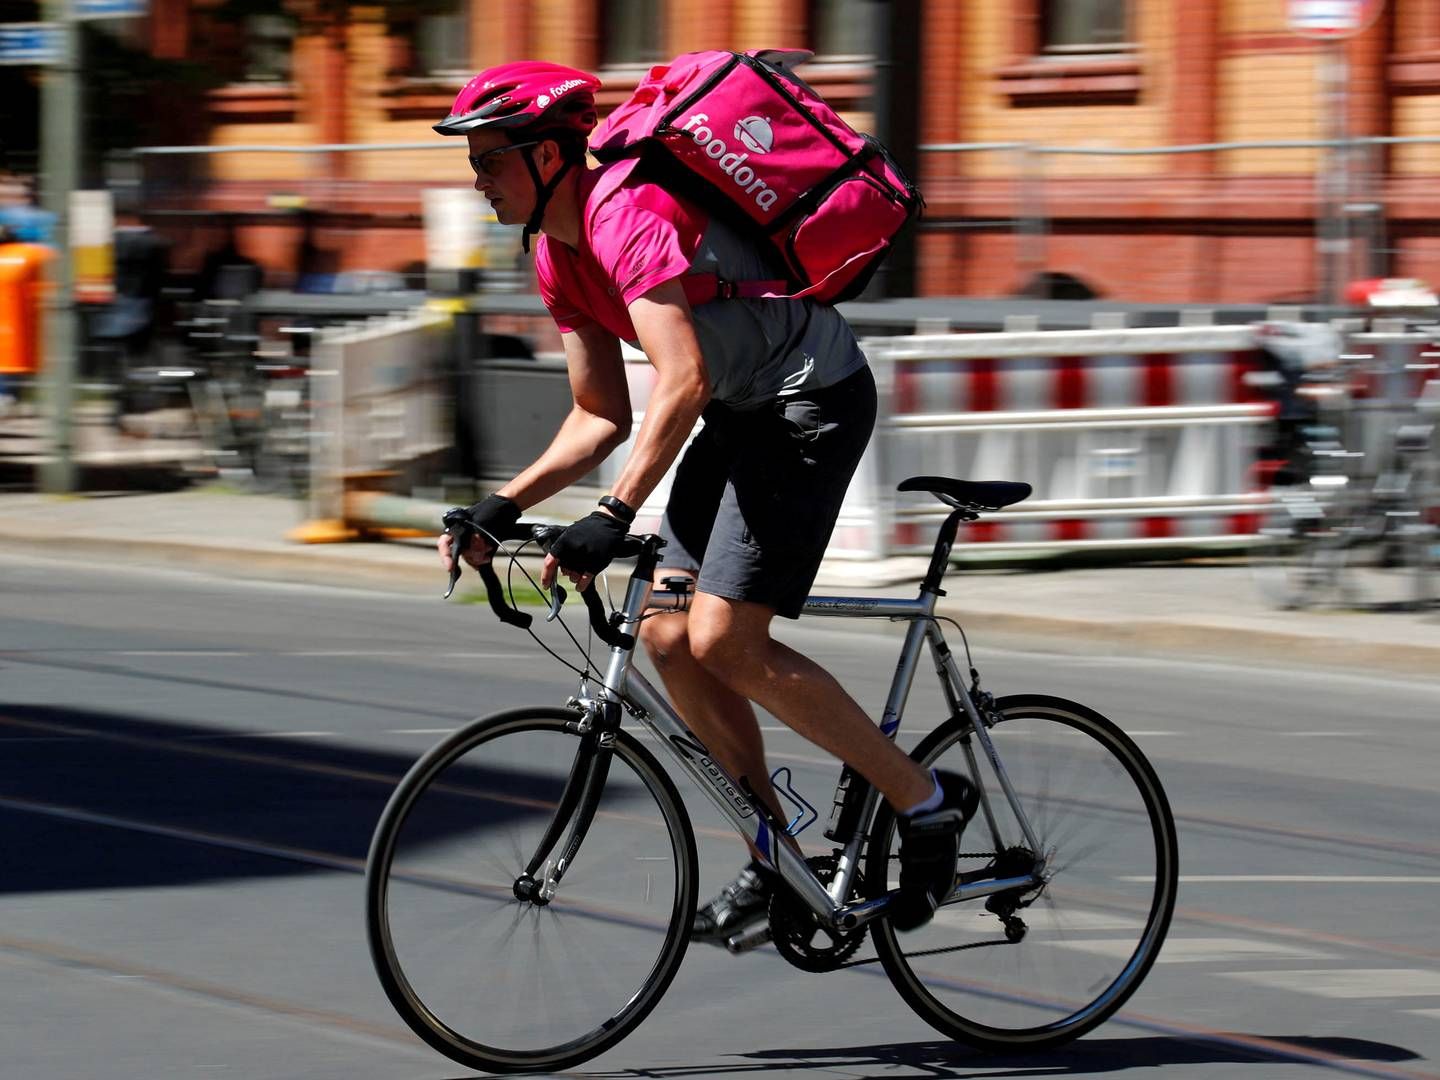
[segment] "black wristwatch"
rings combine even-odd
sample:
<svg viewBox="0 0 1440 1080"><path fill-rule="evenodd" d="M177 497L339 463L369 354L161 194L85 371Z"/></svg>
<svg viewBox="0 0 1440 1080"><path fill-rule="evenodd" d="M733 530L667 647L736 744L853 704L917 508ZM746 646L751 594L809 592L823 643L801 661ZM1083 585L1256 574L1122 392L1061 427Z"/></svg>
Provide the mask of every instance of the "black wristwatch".
<svg viewBox="0 0 1440 1080"><path fill-rule="evenodd" d="M607 494L598 499L598 505L609 510L619 521L628 526L634 522L636 515L636 511L614 495Z"/></svg>

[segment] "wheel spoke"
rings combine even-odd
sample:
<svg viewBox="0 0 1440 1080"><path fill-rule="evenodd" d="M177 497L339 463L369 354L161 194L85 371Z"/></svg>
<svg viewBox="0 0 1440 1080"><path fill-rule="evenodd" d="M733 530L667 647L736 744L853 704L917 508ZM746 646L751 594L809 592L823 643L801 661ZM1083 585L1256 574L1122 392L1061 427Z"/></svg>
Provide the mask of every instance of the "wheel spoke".
<svg viewBox="0 0 1440 1080"><path fill-rule="evenodd" d="M990 1050L1052 1044L1076 1037L1105 1019L1137 987L1161 945L1173 906L1177 871L1173 819L1152 771L1137 749L1107 721L1085 708L1045 697L1002 701L1003 717L990 733L1041 850L1030 853L1018 819L987 763L980 771L999 830L999 876L1037 856L1049 857L1044 888L946 905L927 927L899 935L882 919L874 931L877 951L900 992L922 1017L947 1034ZM914 753L925 764L954 769L960 761L959 725L946 725L928 737ZM892 856L897 842L888 815L881 815L872 844L870 875Z"/></svg>

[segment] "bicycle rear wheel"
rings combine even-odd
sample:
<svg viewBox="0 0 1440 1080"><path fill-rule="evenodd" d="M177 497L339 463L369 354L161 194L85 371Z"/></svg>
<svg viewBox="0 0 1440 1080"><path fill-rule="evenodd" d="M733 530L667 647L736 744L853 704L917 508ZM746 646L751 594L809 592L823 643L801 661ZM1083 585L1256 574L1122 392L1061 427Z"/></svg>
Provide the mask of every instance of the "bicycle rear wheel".
<svg viewBox="0 0 1440 1080"><path fill-rule="evenodd" d="M469 724L421 758L399 785L378 822L367 865L367 926L374 965L393 1005L417 1035L446 1056L469 1067L502 1072L567 1068L598 1054L627 1035L657 1003L679 967L688 943L697 890L696 853L691 825L674 786L651 754L626 732L617 732L599 806L576 855L547 903L518 899L516 884L554 819L581 741L575 711L540 708L498 714ZM553 850L534 876L542 882L564 850L571 822L564 822Z"/></svg>
<svg viewBox="0 0 1440 1080"><path fill-rule="evenodd" d="M1160 950L1173 912L1177 881L1177 843L1172 815L1156 774L1133 742L1094 710L1057 698L1028 694L999 700L990 736L1038 841L1039 851L1031 851L989 760L974 743L968 719L951 720L932 732L911 755L922 763L973 776L983 791L982 806L962 837L961 880L1027 874L1037 854L1045 859L1048 883L1028 891L943 906L925 928L900 935L885 918L872 925L875 945L886 972L907 1003L927 1022L951 1037L986 1050L1042 1049L1077 1038L1111 1016L1141 983ZM865 874L875 892L898 887L898 835L888 807L876 817Z"/></svg>
<svg viewBox="0 0 1440 1080"><path fill-rule="evenodd" d="M1435 602L1435 551L1437 528L1426 520L1424 508L1416 504L1397 504L1378 511L1357 524L1343 550L1343 571L1340 578L1342 598L1349 606L1364 610L1424 610Z"/></svg>

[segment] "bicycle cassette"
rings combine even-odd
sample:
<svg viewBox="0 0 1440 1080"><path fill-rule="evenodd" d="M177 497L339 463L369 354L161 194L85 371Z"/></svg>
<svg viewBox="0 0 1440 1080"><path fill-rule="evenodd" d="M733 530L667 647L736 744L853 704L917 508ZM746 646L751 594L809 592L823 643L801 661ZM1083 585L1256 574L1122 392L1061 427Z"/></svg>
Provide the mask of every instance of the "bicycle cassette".
<svg viewBox="0 0 1440 1080"><path fill-rule="evenodd" d="M847 932L821 925L812 912L789 889L777 889L771 898L769 917L775 948L791 964L802 970L819 973L837 969L853 956L863 942L867 931L865 925ZM835 872L835 856L812 856L805 861L823 882L828 882ZM862 879L858 869L851 887L851 896L864 895Z"/></svg>

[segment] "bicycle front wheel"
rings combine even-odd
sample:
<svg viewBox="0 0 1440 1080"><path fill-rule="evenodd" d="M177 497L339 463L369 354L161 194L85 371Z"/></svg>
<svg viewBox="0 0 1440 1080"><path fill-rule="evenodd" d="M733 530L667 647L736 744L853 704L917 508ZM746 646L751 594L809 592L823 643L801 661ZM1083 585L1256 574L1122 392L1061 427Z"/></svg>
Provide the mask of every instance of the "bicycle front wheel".
<svg viewBox="0 0 1440 1080"><path fill-rule="evenodd" d="M1133 741L1094 710L1057 698L1026 694L999 700L990 734L1036 843L1027 838L991 761L976 744L968 719L953 719L932 732L912 754L919 762L971 776L982 790L982 805L962 837L961 881L1022 875L1042 860L1045 883L1032 889L943 906L925 928L901 935L883 918L873 925L874 943L887 974L910 1006L930 1024L951 1037L986 1050L1041 1049L1071 1040L1101 1024L1135 991L1154 962L1168 929L1176 896L1178 859L1175 828L1168 802L1155 773ZM873 890L898 887L898 834L888 807L876 818L865 875Z"/></svg>
<svg viewBox="0 0 1440 1080"><path fill-rule="evenodd" d="M696 901L697 871L693 831L677 791L651 754L626 732L617 732L599 804L573 860L543 904L517 884L549 832L559 838L532 877L543 883L566 847L573 821L552 828L581 740L575 711L525 708L485 718L462 729L422 757L401 782L379 820L367 866L367 926L373 960L387 995L408 1026L435 1049L465 1066L499 1072L564 1069L594 1056L626 1036L658 1002L684 957Z"/></svg>

